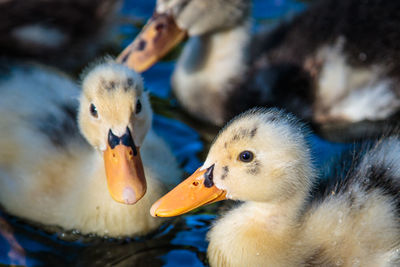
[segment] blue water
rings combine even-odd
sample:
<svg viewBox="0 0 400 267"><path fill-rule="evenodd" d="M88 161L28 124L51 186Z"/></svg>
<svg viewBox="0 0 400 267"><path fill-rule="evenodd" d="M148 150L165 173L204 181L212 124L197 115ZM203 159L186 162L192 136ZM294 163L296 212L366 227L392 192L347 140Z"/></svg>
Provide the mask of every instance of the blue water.
<svg viewBox="0 0 400 267"><path fill-rule="evenodd" d="M8 254L10 249L9 241L0 234L0 264L55 265L91 265L164 266L204 266L206 262L206 253L207 243L205 237L213 219L217 217L216 208L210 208L177 218L165 224L155 232L145 237L126 239L100 239L92 237L83 237L75 233L61 233L51 234L1 213L0 218L11 225L12 234L25 251L25 261L16 261ZM188 173L192 172L202 163L198 157L199 152L203 151L204 146L198 133L181 122L161 115L155 115L153 125L157 133L168 142L181 165ZM305 4L292 0L255 0L253 6L254 30L274 24L281 19L287 19L306 8ZM143 74L146 87L154 96L171 101L169 80L174 66L174 60L160 62ZM322 165L343 149L344 145L329 143L313 135L310 139L312 147L314 160L316 165ZM148 17L152 15L155 1L141 0L131 0L124 3L121 13L125 16L132 16L143 24ZM131 41L140 29L132 25L120 25L121 49Z"/></svg>

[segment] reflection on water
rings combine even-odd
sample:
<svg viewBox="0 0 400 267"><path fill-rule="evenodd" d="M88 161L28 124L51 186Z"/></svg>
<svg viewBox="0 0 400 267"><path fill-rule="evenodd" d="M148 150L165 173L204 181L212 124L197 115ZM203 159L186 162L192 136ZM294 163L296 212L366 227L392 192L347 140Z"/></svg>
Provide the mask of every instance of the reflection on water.
<svg viewBox="0 0 400 267"><path fill-rule="evenodd" d="M24 223L17 219L1 214L12 226L15 238L25 251L26 265L38 265L65 266L73 264L79 266L102 266L106 265L127 266L162 266L166 264L172 266L182 265L201 266L205 259L206 246L205 235L208 230L211 220L216 216L203 214L187 216L183 218L176 218L164 223L157 231L144 237L126 238L101 238L90 236L83 236L73 231L65 232L60 231L55 234L48 233L31 225ZM1 245L0 263L21 264L18 260L9 259L8 252L11 248L2 235L0 239Z"/></svg>
<svg viewBox="0 0 400 267"><path fill-rule="evenodd" d="M137 266L203 266L207 264L206 257L207 244L205 237L212 221L216 216L217 206L222 204L218 204L203 208L191 214L172 219L167 222L155 232L145 237L113 239L104 239L88 236L82 236L74 231L66 232L58 231L55 235L28 224L24 223L20 220L0 213L2 234L0 238L0 264L50 265L55 266L69 265L88 266L98 265ZM172 119L156 115L153 125L159 135L166 139L186 172L191 172L199 166L198 152L204 150L203 144L199 140L199 135L188 127ZM174 61L170 60L159 63L144 74L145 85L153 95L156 112L173 117L175 113L168 110L168 106L174 103L170 98L169 78L172 72ZM253 15L257 25L255 29L276 23L277 19L284 17L289 17L305 8L305 4L290 0L254 0ZM143 24L146 18L153 13L154 1L126 0L123 6L122 15L127 16L134 16L138 24ZM314 149L314 157L317 164L322 164L330 159L333 153L341 150L342 146L328 143L316 137L312 137L310 141ZM123 41L121 47L126 46L138 32L138 28L132 25L124 25L119 28ZM10 252L10 244L16 241L22 246L23 251L17 249ZM166 99L166 108L162 108L164 102L158 98ZM18 258L25 255L25 259Z"/></svg>

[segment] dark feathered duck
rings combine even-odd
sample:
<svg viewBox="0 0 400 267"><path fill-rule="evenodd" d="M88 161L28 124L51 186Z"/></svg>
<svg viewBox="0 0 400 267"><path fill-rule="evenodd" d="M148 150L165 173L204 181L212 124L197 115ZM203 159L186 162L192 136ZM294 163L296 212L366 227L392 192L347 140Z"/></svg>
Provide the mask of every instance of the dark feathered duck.
<svg viewBox="0 0 400 267"><path fill-rule="evenodd" d="M359 137L372 128L379 132L382 121L397 120L400 103L399 91L400 67L400 53L398 47L400 36L400 2L385 0L342 0L325 0L315 1L308 10L270 32L251 34L250 0L157 0L156 15L121 56L133 68L141 72L153 64L167 51L184 36L181 32L190 36L179 58L172 79L173 90L181 105L193 116L220 126L237 114L253 106L271 106L282 107L320 127L336 126L348 130L350 136Z"/></svg>

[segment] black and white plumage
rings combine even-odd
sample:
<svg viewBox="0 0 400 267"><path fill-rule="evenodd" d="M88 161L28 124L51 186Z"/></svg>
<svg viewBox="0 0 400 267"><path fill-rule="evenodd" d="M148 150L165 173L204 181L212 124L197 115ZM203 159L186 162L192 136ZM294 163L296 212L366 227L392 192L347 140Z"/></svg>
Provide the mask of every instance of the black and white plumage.
<svg viewBox="0 0 400 267"><path fill-rule="evenodd" d="M251 0L188 0L167 1L157 0L156 12L171 14L179 28L188 33L189 38L179 58L173 74L172 83L173 90L181 105L191 114L199 119L221 126L234 116L251 107L262 106L283 108L310 122L331 138L358 138L381 133L384 124L389 121L394 124L398 118L400 103L398 82L400 78L400 55L398 45L400 38L400 2L387 0L325 0L313 1L308 10L269 32L251 33L250 8Z"/></svg>
<svg viewBox="0 0 400 267"><path fill-rule="evenodd" d="M398 119L400 103L398 82L400 78L400 67L399 63L400 53L397 45L400 35L396 29L400 26L400 2L382 0L364 1L359 0L343 1L321 0L312 4L309 9L292 20L283 24L268 34L260 34L254 38L250 59L251 65L245 89L238 91L233 100L244 96L245 91L259 93L254 104L261 105L262 93L268 92L267 104L284 108L324 129L327 134L334 135L328 131L342 131L350 137L362 137L384 133L389 129L388 124L395 125Z"/></svg>

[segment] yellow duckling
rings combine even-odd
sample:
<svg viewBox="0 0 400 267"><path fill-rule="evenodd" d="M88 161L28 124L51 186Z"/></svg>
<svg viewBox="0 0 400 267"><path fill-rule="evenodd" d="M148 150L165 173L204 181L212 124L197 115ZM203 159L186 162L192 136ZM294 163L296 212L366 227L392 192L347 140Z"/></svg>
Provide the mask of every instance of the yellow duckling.
<svg viewBox="0 0 400 267"><path fill-rule="evenodd" d="M400 202L400 173L398 152L400 148L400 139L396 136L384 139L366 151L345 175L330 186L324 185L321 194L312 193L317 174L312 166L310 152L306 139L305 129L293 116L274 109L253 109L237 117L221 131L212 146L205 162L200 169L153 205L151 212L153 216L172 216L181 214L199 206L227 198L244 202L217 220L208 234L209 243L208 256L211 266L400 266L400 224L399 220Z"/></svg>
<svg viewBox="0 0 400 267"><path fill-rule="evenodd" d="M82 83L81 94L76 85L67 77L52 70L37 66L27 65L8 67L0 82L0 204L11 214L44 224L61 226L65 229L76 229L83 233L94 233L98 235L121 236L143 234L156 228L161 223L147 214L151 204L165 192L165 185L174 183L181 174L174 157L165 143L151 130L152 112L147 94L144 90L141 77L127 67L110 61L96 66L88 72ZM79 96L79 114L77 120L78 102Z"/></svg>

